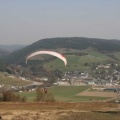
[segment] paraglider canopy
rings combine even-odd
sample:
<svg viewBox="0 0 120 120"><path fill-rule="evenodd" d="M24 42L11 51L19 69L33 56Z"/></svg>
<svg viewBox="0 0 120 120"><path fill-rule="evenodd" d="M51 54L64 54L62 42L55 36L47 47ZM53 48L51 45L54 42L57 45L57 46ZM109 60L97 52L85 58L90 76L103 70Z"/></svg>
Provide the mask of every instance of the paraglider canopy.
<svg viewBox="0 0 120 120"><path fill-rule="evenodd" d="M37 51L29 55L26 59L26 63L27 65L27 61L31 58L38 55L43 54L47 54L52 55L60 59L64 62L65 66L67 65L67 61L65 57L62 55L56 52L52 51Z"/></svg>

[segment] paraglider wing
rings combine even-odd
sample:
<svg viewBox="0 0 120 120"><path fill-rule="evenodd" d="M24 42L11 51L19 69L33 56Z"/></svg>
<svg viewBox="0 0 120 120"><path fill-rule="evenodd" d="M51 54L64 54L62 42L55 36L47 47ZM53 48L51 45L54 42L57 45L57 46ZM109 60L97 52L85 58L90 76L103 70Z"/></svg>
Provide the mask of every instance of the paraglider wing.
<svg viewBox="0 0 120 120"><path fill-rule="evenodd" d="M67 61L65 57L58 53L53 51L39 51L35 52L29 55L26 59L26 64L29 59L30 58L31 58L37 55L43 54L47 54L52 55L60 59L64 62L65 66L67 65Z"/></svg>

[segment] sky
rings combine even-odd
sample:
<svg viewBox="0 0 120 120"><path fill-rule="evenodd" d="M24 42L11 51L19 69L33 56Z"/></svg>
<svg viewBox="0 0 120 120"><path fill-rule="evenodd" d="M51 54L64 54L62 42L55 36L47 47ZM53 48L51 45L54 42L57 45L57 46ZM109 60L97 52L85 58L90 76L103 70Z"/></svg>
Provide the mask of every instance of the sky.
<svg viewBox="0 0 120 120"><path fill-rule="evenodd" d="M64 37L88 37L93 38L114 39L119 39L120 41L120 0L0 0L0 45L11 44L31 44L37 41L45 38Z"/></svg>

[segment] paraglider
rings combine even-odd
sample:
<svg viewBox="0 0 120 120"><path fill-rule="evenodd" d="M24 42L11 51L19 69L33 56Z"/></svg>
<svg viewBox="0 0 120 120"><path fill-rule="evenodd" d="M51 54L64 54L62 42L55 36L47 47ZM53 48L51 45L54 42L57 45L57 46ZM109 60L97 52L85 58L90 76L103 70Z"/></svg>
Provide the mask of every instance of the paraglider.
<svg viewBox="0 0 120 120"><path fill-rule="evenodd" d="M37 55L43 54L47 54L52 55L60 59L64 62L65 66L67 65L67 61L65 57L62 55L56 52L52 51L37 51L29 55L26 59L26 63L27 65L27 61L31 58Z"/></svg>
<svg viewBox="0 0 120 120"><path fill-rule="evenodd" d="M44 88L44 93L47 93L47 88Z"/></svg>

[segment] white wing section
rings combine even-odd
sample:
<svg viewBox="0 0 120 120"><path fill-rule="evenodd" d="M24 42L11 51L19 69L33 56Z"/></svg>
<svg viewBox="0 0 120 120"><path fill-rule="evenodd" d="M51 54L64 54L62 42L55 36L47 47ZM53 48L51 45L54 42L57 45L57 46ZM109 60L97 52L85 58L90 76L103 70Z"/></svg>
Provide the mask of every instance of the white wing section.
<svg viewBox="0 0 120 120"><path fill-rule="evenodd" d="M52 55L60 59L64 62L65 66L67 65L67 61L65 57L58 53L53 51L37 51L29 55L26 59L26 64L29 59L30 58L31 58L37 55L43 54L47 54Z"/></svg>

